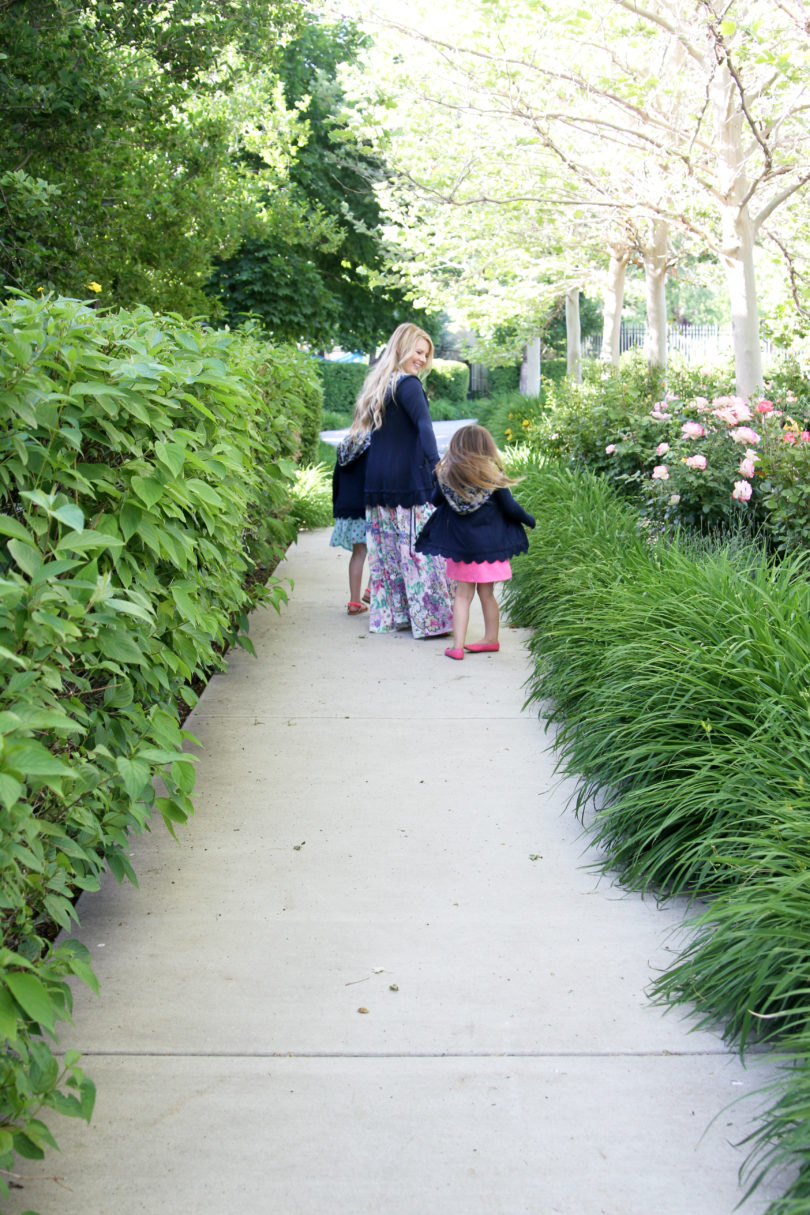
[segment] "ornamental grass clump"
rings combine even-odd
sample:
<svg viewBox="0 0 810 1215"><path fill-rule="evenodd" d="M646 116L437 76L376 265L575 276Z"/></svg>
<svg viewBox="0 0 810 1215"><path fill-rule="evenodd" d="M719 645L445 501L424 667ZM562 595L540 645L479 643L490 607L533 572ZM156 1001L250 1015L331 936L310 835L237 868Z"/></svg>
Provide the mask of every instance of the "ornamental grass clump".
<svg viewBox="0 0 810 1215"><path fill-rule="evenodd" d="M755 1175L799 1156L800 1176L774 1211L797 1215L810 1185L810 1121L792 1121L810 1093L810 765L810 556L802 554L776 559L739 531L722 542L656 534L600 477L550 465L529 471L520 498L537 518L527 558L517 565L506 595L512 619L532 628L530 693L554 726L560 768L578 779L575 803L601 853L599 866L630 886L661 898L684 894L701 908L684 927L685 944L675 962L652 986L655 999L689 1003L705 1026L720 1025L741 1050L767 1042L792 1059L780 1080L776 1102L751 1140Z"/></svg>

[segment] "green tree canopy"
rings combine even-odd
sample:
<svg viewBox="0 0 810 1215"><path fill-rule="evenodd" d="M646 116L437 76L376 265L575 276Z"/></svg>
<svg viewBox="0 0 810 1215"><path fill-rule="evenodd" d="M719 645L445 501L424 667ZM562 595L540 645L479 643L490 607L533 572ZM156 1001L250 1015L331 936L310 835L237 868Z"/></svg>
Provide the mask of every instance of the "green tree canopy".
<svg viewBox="0 0 810 1215"><path fill-rule="evenodd" d="M289 168L289 189L302 214L310 215L324 226L322 240L313 240L311 231L277 229L270 239L266 234L245 240L235 255L221 259L209 289L220 298L230 320L254 313L277 339L305 341L318 348L339 345L349 349L370 349L383 340L402 319L414 318L424 323L426 318L409 304L401 286L389 273L390 253L384 238L381 210L374 187L385 175L385 166L363 135L350 127L345 115L346 99L340 80L341 65L354 62L366 42L351 22L330 25L311 20L284 48L279 69L287 108L300 114L308 133Z"/></svg>

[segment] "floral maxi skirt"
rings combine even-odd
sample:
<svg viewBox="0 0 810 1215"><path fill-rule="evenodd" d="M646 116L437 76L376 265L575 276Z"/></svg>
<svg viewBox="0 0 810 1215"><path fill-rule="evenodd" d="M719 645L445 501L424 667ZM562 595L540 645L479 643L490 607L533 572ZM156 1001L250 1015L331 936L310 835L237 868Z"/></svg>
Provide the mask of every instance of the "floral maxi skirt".
<svg viewBox="0 0 810 1215"><path fill-rule="evenodd" d="M447 576L445 558L414 552L413 547L421 529L434 509L430 504L409 507L367 507L366 524L371 594L369 623L370 633L410 628L415 638L422 638L446 634L452 630L453 587Z"/></svg>

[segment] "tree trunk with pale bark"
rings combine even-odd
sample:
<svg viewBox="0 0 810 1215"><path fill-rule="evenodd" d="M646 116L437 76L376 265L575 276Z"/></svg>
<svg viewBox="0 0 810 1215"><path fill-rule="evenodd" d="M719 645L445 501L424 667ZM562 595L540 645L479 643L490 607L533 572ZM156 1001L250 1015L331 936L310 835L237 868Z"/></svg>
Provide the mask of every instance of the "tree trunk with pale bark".
<svg viewBox="0 0 810 1215"><path fill-rule="evenodd" d="M578 288L570 288L566 295L566 335L567 375L579 383L582 379L582 355L580 309L580 292Z"/></svg>
<svg viewBox="0 0 810 1215"><path fill-rule="evenodd" d="M601 358L618 368L620 357L621 318L623 306L626 272L632 251L629 243L622 241L614 241L609 243L610 258L604 295L604 310Z"/></svg>
<svg viewBox="0 0 810 1215"><path fill-rule="evenodd" d="M524 351L520 374L520 391L522 395L529 397L539 396L541 379L541 338L537 336L529 340Z"/></svg>

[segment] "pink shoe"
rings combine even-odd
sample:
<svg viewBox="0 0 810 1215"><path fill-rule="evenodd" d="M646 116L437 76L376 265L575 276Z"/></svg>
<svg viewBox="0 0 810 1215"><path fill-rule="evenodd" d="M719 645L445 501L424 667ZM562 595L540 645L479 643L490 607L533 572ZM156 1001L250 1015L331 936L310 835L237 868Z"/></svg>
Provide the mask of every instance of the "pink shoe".
<svg viewBox="0 0 810 1215"><path fill-rule="evenodd" d="M446 657L456 660L463 660L464 656L464 650L461 648L446 648L444 652Z"/></svg>
<svg viewBox="0 0 810 1215"><path fill-rule="evenodd" d="M482 643L472 643L464 645L464 649L470 652L495 652L499 651L499 642L491 643L480 642Z"/></svg>

